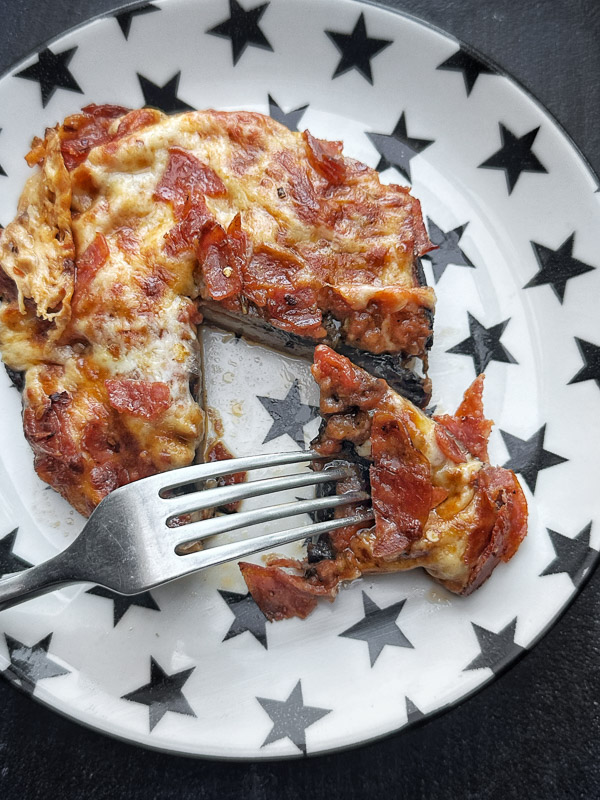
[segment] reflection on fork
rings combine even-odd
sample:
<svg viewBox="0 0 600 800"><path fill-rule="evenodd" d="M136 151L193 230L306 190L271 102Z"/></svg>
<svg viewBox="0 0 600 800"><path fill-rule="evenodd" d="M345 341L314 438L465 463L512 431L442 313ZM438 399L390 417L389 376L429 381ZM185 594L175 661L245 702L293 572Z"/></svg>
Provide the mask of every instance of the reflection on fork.
<svg viewBox="0 0 600 800"><path fill-rule="evenodd" d="M93 512L79 536L66 550L43 563L0 581L0 610L65 585L80 582L92 582L125 595L138 594L193 572L344 527L371 521L373 512L367 510L305 526L269 533L193 551L189 546L220 534L302 514L324 511L367 501L370 497L364 490L271 505L238 513L200 518L203 512L250 498L337 481L350 476L353 470L352 465L337 462L320 470L214 487L215 480L241 472L315 461L323 458L315 451L251 456L192 466L142 479L117 489L107 496Z"/></svg>

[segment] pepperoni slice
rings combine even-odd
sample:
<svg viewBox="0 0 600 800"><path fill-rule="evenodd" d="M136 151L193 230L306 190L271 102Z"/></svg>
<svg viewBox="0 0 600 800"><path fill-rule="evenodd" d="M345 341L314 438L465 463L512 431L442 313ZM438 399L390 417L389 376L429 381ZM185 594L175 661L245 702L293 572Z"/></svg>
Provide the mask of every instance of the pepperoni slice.
<svg viewBox="0 0 600 800"><path fill-rule="evenodd" d="M455 463L461 463L467 461L467 456L457 441L449 432L442 421L441 417L434 417L438 423L435 428L435 436L437 445L445 456L447 458Z"/></svg>
<svg viewBox="0 0 600 800"><path fill-rule="evenodd" d="M227 195L227 190L223 182L213 169L202 162L191 153L179 147L170 147L169 152L169 159L164 173L155 190L154 197L172 203L176 218L183 219L189 207L204 196L215 197Z"/></svg>
<svg viewBox="0 0 600 800"><path fill-rule="evenodd" d="M314 338L322 338L327 334L322 325L322 314L317 305L316 291L308 287L290 290L283 288L275 288L270 291L267 298L266 307L269 320L275 325L280 328L299 335Z"/></svg>
<svg viewBox="0 0 600 800"><path fill-rule="evenodd" d="M303 576L291 574L276 566L261 566L245 562L241 562L239 566L250 593L265 616L271 621L285 619L294 616L304 619L313 611L317 604L318 597L328 597L333 600L335 593L335 587L329 587L319 583L312 583Z"/></svg>
<svg viewBox="0 0 600 800"><path fill-rule="evenodd" d="M343 183L346 178L346 169L342 155L342 143L338 141L326 141L318 139L312 136L308 130L304 130L303 134L307 147L308 158L311 165L316 170L332 184L339 185Z"/></svg>
<svg viewBox="0 0 600 800"><path fill-rule="evenodd" d="M110 405L121 413L128 413L134 416L150 420L158 416L170 407L170 389L164 382L152 382L143 380L121 379L109 379L104 382L108 392Z"/></svg>
<svg viewBox="0 0 600 800"><path fill-rule="evenodd" d="M376 411L373 416L371 434L373 464L370 469L372 500L376 524L376 539L373 549L373 556L385 559L392 559L405 552L411 542L421 537L423 529L433 503L433 489L431 481L431 469L428 460L415 448L401 419L386 412Z"/></svg>
<svg viewBox="0 0 600 800"><path fill-rule="evenodd" d="M61 151L66 168L71 171L84 161L92 148L110 142L115 138L109 131L114 119L128 114L129 109L121 106L105 104L101 105L92 104L83 108L81 114L75 114L67 118L64 123L61 134Z"/></svg>
<svg viewBox="0 0 600 800"><path fill-rule="evenodd" d="M484 375L480 374L465 392L462 401L454 415L442 415L434 417L435 421L444 426L452 435L455 439L464 444L468 451L474 456L485 462L488 460L487 445L493 422L484 418L482 398ZM438 437L438 444L445 453L440 440ZM448 455L453 460L452 456Z"/></svg>
<svg viewBox="0 0 600 800"><path fill-rule="evenodd" d="M93 241L77 260L74 290L71 304L74 316L84 313L82 307L89 293L90 286L98 272L109 258L110 253L107 241L103 234L97 233Z"/></svg>
<svg viewBox="0 0 600 800"><path fill-rule="evenodd" d="M239 225L239 214L230 225L227 232L216 223L206 229L199 242L197 251L207 292L212 299L219 301L239 295L242 289L242 282L240 265L242 260L241 253L245 246L246 236Z"/></svg>
<svg viewBox="0 0 600 800"><path fill-rule="evenodd" d="M528 513L527 504L523 491L514 473L509 470L484 465L477 477L478 524L470 533L464 560L470 567L469 580L460 592L464 595L470 594L486 580L500 561L508 562L515 553L526 534Z"/></svg>

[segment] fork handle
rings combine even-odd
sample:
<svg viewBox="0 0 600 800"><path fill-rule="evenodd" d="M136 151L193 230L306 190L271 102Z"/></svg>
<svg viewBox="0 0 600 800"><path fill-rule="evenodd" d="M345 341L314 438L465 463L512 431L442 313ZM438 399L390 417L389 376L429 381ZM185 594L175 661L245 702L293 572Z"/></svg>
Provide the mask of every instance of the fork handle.
<svg viewBox="0 0 600 800"><path fill-rule="evenodd" d="M4 578L0 580L0 611L7 609L24 601L41 595L62 586L77 582L77 579L72 577L69 567L70 560L66 550L40 564Z"/></svg>

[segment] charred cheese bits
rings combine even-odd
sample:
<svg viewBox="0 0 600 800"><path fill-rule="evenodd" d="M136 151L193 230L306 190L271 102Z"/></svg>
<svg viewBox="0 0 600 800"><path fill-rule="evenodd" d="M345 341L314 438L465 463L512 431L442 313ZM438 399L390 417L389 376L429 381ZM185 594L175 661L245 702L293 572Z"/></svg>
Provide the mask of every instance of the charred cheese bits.
<svg viewBox="0 0 600 800"><path fill-rule="evenodd" d="M370 485L375 524L367 529L343 529L327 535L309 549L306 563L275 558L267 567L250 564L240 565L250 592L267 617L277 619L293 616L305 617L314 608L319 596L334 598L341 581L354 579L365 573L396 571L422 567L449 590L466 596L482 584L500 561L509 561L527 532L527 503L514 472L488 464L487 441L492 425L483 415L482 401L483 375L467 390L456 414L431 418L389 388L383 380L374 378L325 345L316 348L313 375L321 389L321 411L325 421L313 446L324 455L357 460L356 476L337 487L339 492Z"/></svg>
<svg viewBox="0 0 600 800"><path fill-rule="evenodd" d="M253 113L205 111L168 116L154 110L91 105L34 141L27 159L35 171L25 187L16 216L0 237L0 347L7 368L24 373L24 430L34 452L36 472L86 516L111 489L144 476L191 463L203 435L203 414L191 389L199 376L197 333L202 308L263 322L279 332L313 342L334 342L384 361L394 354L403 363L413 357L425 360L432 333L434 294L423 282L417 258L430 248L417 201L402 186L382 186L375 170L343 156L341 143L317 140L309 132L293 133L268 117Z"/></svg>

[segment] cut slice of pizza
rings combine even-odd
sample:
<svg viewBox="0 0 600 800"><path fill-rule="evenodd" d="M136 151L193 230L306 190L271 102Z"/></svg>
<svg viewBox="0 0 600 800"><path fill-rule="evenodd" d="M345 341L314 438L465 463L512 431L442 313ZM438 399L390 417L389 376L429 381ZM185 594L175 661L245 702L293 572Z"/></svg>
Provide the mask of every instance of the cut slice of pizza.
<svg viewBox="0 0 600 800"><path fill-rule="evenodd" d="M455 415L429 416L389 388L385 381L373 377L325 345L316 348L313 374L321 390L320 407L324 420L314 448L325 456L349 459L357 465L354 476L338 485L338 492L370 487L375 522L374 526L346 528L327 535L309 547L306 562L272 558L267 567L243 562L240 567L252 596L268 618L304 617L313 610L320 596L334 598L342 581L354 579L365 573L397 571L421 567L453 593L468 595L483 583L499 562L511 559L527 531L527 503L514 472L488 464L487 441L492 425L483 415L482 399L483 375L479 376L467 391Z"/></svg>
<svg viewBox="0 0 600 800"><path fill-rule="evenodd" d="M195 389L201 373L196 331L203 315L271 335L275 346L299 346L311 353L316 343L329 342L402 387L419 403L427 403L428 379L410 370L412 358L425 362L431 341L434 297L419 268L419 257L430 248L418 202L403 187L382 185L375 170L342 155L340 143L317 140L309 132L294 133L270 118L255 113L204 111L169 116L148 108L135 111L108 105L87 107L35 141L27 159L36 170L24 189L16 217L0 236L0 347L5 364L13 371L24 372L24 430L34 452L36 472L85 515L111 490L136 478L191 463L203 437L203 416Z"/></svg>

